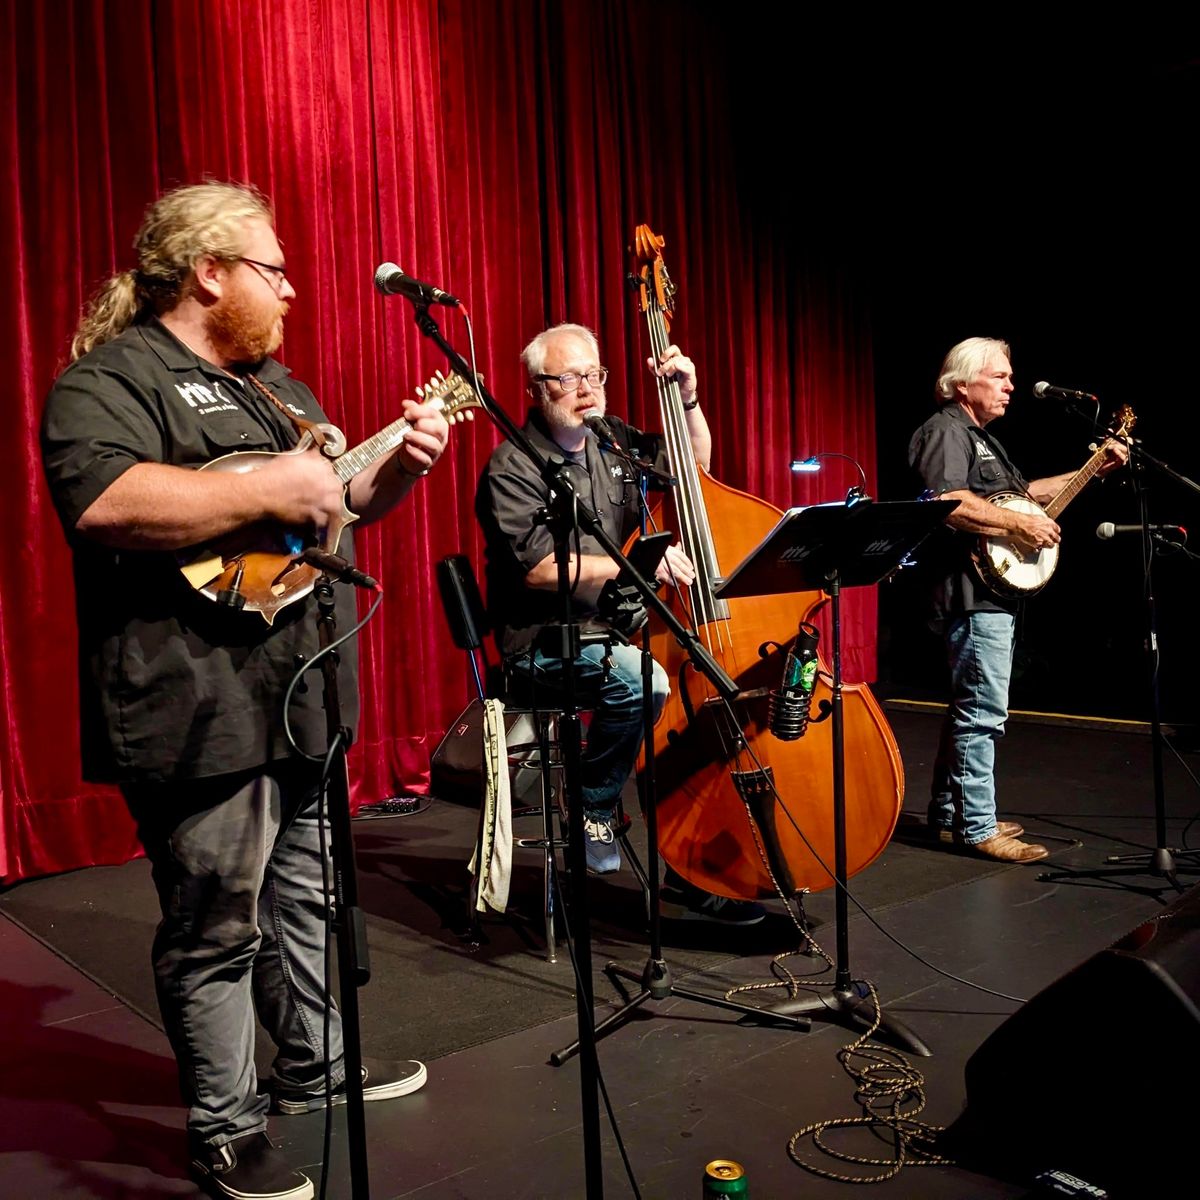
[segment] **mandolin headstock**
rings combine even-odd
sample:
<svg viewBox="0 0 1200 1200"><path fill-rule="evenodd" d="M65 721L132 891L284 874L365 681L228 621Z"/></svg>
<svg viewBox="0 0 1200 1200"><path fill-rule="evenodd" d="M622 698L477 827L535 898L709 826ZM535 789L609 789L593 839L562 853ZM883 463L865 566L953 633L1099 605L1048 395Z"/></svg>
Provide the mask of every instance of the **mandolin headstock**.
<svg viewBox="0 0 1200 1200"><path fill-rule="evenodd" d="M473 409L483 405L468 382L454 372L445 377L439 370L426 384L415 389L417 397L423 402L432 404L439 409L448 423L473 419Z"/></svg>

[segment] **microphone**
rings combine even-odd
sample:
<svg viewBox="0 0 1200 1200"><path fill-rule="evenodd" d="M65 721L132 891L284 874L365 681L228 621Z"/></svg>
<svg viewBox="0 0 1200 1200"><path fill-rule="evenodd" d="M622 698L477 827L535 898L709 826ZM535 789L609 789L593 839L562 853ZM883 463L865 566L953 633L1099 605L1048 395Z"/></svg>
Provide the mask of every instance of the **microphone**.
<svg viewBox="0 0 1200 1200"><path fill-rule="evenodd" d="M1039 381L1033 385L1033 395L1038 398L1053 398L1070 401L1097 403L1099 398L1093 394L1083 391L1063 388L1052 385L1044 381Z"/></svg>
<svg viewBox="0 0 1200 1200"><path fill-rule="evenodd" d="M1096 528L1096 536L1102 540L1108 540L1118 534L1131 533L1141 533L1143 529L1142 524L1115 524L1111 522L1103 522ZM1146 527L1152 535L1158 535L1183 542L1187 542L1187 531L1185 527L1171 524L1151 524Z"/></svg>
<svg viewBox="0 0 1200 1200"><path fill-rule="evenodd" d="M408 275L396 264L386 261L377 268L374 278L374 283L378 291L385 295L400 295L419 305L440 304L452 307L458 307L462 304L458 298L432 285L416 279Z"/></svg>
<svg viewBox="0 0 1200 1200"><path fill-rule="evenodd" d="M678 481L674 476L667 475L655 469L653 464L628 451L617 441L613 428L596 407L582 411L581 416L582 422L597 436L603 447L612 451L632 469L657 482L660 487L665 488L675 486Z"/></svg>
<svg viewBox="0 0 1200 1200"><path fill-rule="evenodd" d="M815 626L802 622L786 657L780 687L769 692L769 728L772 735L781 741L793 741L803 736L810 718L810 707L817 674L817 650L819 631Z"/></svg>
<svg viewBox="0 0 1200 1200"><path fill-rule="evenodd" d="M601 440L619 448L614 432L610 424L597 408L592 408L581 412L581 418L585 425L595 433Z"/></svg>
<svg viewBox="0 0 1200 1200"><path fill-rule="evenodd" d="M379 592L383 591L377 580L352 565L344 557L324 551L317 547L308 547L299 554L296 559L321 570L338 581L350 583L357 587Z"/></svg>

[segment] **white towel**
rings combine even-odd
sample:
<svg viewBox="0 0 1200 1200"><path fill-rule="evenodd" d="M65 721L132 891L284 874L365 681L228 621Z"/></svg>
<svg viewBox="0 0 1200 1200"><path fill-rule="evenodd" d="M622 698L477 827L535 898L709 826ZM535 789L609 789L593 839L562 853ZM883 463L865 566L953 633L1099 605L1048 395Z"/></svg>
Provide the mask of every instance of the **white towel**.
<svg viewBox="0 0 1200 1200"><path fill-rule="evenodd" d="M489 699L484 704L483 757L485 786L478 841L470 863L473 879L474 909L479 912L491 910L502 913L506 910L511 876L512 838L511 788L508 767L504 704L499 700Z"/></svg>

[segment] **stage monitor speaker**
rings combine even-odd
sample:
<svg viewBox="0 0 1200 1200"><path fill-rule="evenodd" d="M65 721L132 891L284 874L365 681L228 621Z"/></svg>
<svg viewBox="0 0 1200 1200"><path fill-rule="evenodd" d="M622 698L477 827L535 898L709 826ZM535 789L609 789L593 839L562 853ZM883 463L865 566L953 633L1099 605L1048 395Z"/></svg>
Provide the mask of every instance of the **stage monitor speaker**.
<svg viewBox="0 0 1200 1200"><path fill-rule="evenodd" d="M1028 1001L983 1043L966 1065L967 1106L963 1115L947 1132L945 1149L967 1165L1027 1184L1040 1171L1059 1169L1105 1189L1117 1200L1185 1194L1196 1183L1197 1167L1192 1153L1200 1137L1200 889L1195 887L1109 948L1093 956Z"/></svg>

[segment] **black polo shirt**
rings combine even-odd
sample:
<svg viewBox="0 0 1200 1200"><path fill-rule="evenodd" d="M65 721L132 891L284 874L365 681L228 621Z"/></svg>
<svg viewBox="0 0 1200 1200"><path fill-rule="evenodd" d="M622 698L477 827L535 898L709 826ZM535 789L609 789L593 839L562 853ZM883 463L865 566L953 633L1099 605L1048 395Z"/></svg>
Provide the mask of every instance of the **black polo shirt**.
<svg viewBox="0 0 1200 1200"><path fill-rule="evenodd" d="M79 516L129 467L146 461L193 468L233 451L290 449L299 438L287 418L252 388L197 357L156 320L129 329L71 365L56 382L45 404L41 431L43 462L51 492L73 552L79 638L82 758L85 778L98 781L153 782L209 776L256 767L289 754L282 728L282 696L298 654L310 659L318 648L312 595L283 609L269 627L260 615L223 608L193 590L180 574L174 553L109 549L74 532ZM318 753L326 743L320 672L315 670L293 702L290 718L302 746ZM254 374L298 416L315 421L327 420L311 392L274 359L266 359ZM354 728L358 715L354 648L342 647L342 723ZM338 632L346 632L356 621L356 605L347 588L338 588ZM339 550L352 554L352 539L347 531Z"/></svg>
<svg viewBox="0 0 1200 1200"><path fill-rule="evenodd" d="M488 614L501 653L506 656L526 650L541 627L561 618L560 600L555 590L527 588L525 574L554 551L553 537L546 525L533 522L536 512L548 503L549 493L535 465L515 444L505 441L494 450L477 490L476 509L485 537ZM583 455L569 456L552 439L539 410L531 410L523 430L544 457L565 462L576 492L596 513L605 532L620 545L639 528L639 497L635 473L614 452L603 450L593 432L586 431ZM631 427L615 416L606 417L619 444L664 472L668 470L662 439ZM592 535L582 532L578 548L583 555L605 555L604 549ZM594 605L575 599L572 613L584 620L596 616Z"/></svg>
<svg viewBox="0 0 1200 1200"><path fill-rule="evenodd" d="M908 448L908 462L920 478L921 487L940 495L946 492L966 490L984 497L1003 491L1027 492L1028 485L993 434L975 424L960 405L950 401L929 418L913 435ZM982 583L971 564L971 552L978 543L978 535L945 527L927 542L920 555L937 579L933 591L933 612L935 624L941 624L948 617L976 611L1017 611L1018 600L998 594Z"/></svg>

